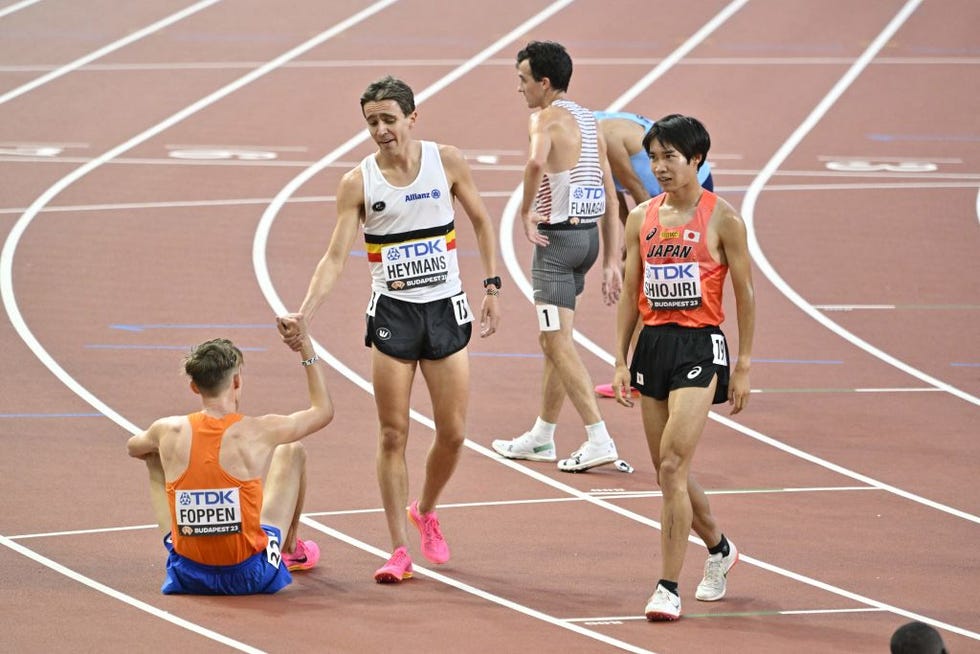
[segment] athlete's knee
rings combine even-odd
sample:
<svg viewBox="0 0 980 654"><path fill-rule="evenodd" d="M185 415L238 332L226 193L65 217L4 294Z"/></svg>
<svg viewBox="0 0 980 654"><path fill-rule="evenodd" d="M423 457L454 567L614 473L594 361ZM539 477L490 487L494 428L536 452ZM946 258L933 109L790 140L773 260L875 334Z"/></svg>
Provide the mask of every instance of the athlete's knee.
<svg viewBox="0 0 980 654"><path fill-rule="evenodd" d="M660 486L664 493L682 492L686 492L687 488L687 465L683 458L679 455L675 453L667 453L661 457L660 464L657 469L658 473L658 481Z"/></svg>
<svg viewBox="0 0 980 654"><path fill-rule="evenodd" d="M549 358L554 358L558 356L570 346L569 340L563 332L553 331L555 332L543 331L539 333L539 343L543 354Z"/></svg>
<svg viewBox="0 0 980 654"><path fill-rule="evenodd" d="M435 442L438 446L454 451L458 451L463 447L465 440L465 434L462 429L456 428L444 429L437 427L436 431Z"/></svg>
<svg viewBox="0 0 980 654"><path fill-rule="evenodd" d="M379 432L379 448L382 452L390 454L393 453L399 453L404 451L407 438L407 431L394 427L388 427L382 426Z"/></svg>

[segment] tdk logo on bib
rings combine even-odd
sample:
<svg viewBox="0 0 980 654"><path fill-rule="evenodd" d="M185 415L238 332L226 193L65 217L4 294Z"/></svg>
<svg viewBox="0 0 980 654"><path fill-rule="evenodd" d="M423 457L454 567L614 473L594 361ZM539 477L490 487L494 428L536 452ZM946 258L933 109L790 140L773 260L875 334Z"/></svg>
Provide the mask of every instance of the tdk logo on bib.
<svg viewBox="0 0 980 654"><path fill-rule="evenodd" d="M605 196L605 189L601 186L596 186L578 185L574 184L570 186L569 203L569 216L582 217L592 217L604 214L606 205Z"/></svg>
<svg viewBox="0 0 980 654"><path fill-rule="evenodd" d="M425 193L410 193L405 196L405 202L411 202L426 199L434 199L438 200L441 196L441 192L437 189L433 189L432 191Z"/></svg>
<svg viewBox="0 0 980 654"><path fill-rule="evenodd" d="M241 532L242 515L238 488L183 490L177 492L176 497L175 517L180 533L185 536L216 535Z"/></svg>
<svg viewBox="0 0 980 654"><path fill-rule="evenodd" d="M423 257L438 253L440 254L444 252L445 241L441 239L437 239L439 240L415 242L392 246L386 249L386 258L390 261L396 261L403 258L416 258Z"/></svg>
<svg viewBox="0 0 980 654"><path fill-rule="evenodd" d="M651 266L648 270L648 278L654 281L669 280L693 280L699 277L698 263L685 263L683 264L665 264L657 266Z"/></svg>

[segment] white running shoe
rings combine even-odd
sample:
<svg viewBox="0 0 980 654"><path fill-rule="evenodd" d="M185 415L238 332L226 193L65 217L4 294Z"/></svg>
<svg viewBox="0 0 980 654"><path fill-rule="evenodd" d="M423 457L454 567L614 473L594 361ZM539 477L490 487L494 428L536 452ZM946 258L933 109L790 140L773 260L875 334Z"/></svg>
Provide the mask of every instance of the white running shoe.
<svg viewBox="0 0 980 654"><path fill-rule="evenodd" d="M722 599L726 593L727 574L738 560L738 551L734 543L729 539L729 555L723 558L720 553L708 556L704 568L704 575L696 590L696 599L702 601L716 601Z"/></svg>
<svg viewBox="0 0 980 654"><path fill-rule="evenodd" d="M619 457L613 440L609 439L605 444L595 444L587 440L583 445L571 454L569 458L560 460L557 465L559 470L567 472L579 472L616 461Z"/></svg>
<svg viewBox="0 0 980 654"><path fill-rule="evenodd" d="M530 432L526 432L520 436L511 440L498 439L492 442L492 449L505 458L538 461L546 461L551 462L556 460L556 453L554 441L550 440L543 444L539 444Z"/></svg>
<svg viewBox="0 0 980 654"><path fill-rule="evenodd" d="M680 618L681 614L681 601L679 596L669 591L658 583L657 587L653 595L649 599L645 609L645 614L648 621L674 621Z"/></svg>

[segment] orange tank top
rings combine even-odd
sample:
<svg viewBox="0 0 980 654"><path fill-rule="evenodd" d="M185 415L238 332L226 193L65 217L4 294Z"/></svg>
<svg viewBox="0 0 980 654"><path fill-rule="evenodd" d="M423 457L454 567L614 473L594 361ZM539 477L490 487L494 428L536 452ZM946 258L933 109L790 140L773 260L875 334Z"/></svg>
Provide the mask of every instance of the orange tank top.
<svg viewBox="0 0 980 654"><path fill-rule="evenodd" d="M676 324L687 327L719 326L723 322L722 292L728 266L715 261L709 252L707 244L708 225L717 202L717 196L705 189L690 222L676 227L662 227L659 218L659 209L667 194L660 194L650 202L639 236L643 269L638 304L641 317L646 325Z"/></svg>
<svg viewBox="0 0 980 654"><path fill-rule="evenodd" d="M268 538L260 523L262 504L262 479L240 480L226 472L220 465L220 449L224 433L232 425L243 418L241 414L229 414L221 418L214 418L200 412L188 415L192 430L192 438L188 467L181 476L166 485L171 515L172 540L176 552L196 562L207 565L235 565L267 547Z"/></svg>

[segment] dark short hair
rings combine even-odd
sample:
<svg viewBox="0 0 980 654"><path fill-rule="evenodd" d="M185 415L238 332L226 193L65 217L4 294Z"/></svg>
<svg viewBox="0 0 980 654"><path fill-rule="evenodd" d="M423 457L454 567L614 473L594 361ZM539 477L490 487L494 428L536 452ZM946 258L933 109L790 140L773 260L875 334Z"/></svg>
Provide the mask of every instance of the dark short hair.
<svg viewBox="0 0 980 654"><path fill-rule="evenodd" d="M233 372L237 370L244 361L242 351L229 340L224 338L217 338L200 344L192 348L190 352L184 357L184 370L191 378L202 393L208 395L214 395L223 390L229 381Z"/></svg>
<svg viewBox="0 0 980 654"><path fill-rule="evenodd" d="M536 82L546 77L550 80L551 86L560 91L567 91L573 71L572 61L564 46L559 43L550 41L532 41L518 52L516 59L518 66L523 60L528 60L531 73Z"/></svg>
<svg viewBox="0 0 980 654"><path fill-rule="evenodd" d="M938 631L930 625L916 621L904 624L893 633L890 643L890 650L892 654L946 654L945 645Z"/></svg>
<svg viewBox="0 0 980 654"><path fill-rule="evenodd" d="M363 111L364 106L369 102L378 102L386 100L394 100L399 106L405 116L409 115L416 109L413 91L405 82L392 76L388 75L370 84L360 98L360 105Z"/></svg>
<svg viewBox="0 0 980 654"><path fill-rule="evenodd" d="M644 150L649 153L650 147L653 141L657 141L664 145L668 145L676 149L689 161L696 155L700 155L699 169L705 162L710 146L710 136L702 123L695 118L678 114L671 114L656 121L648 131L643 140Z"/></svg>

